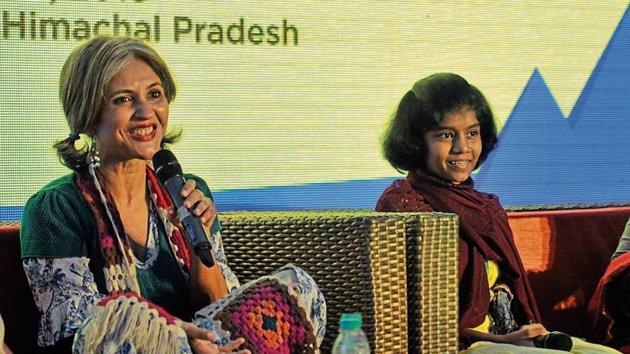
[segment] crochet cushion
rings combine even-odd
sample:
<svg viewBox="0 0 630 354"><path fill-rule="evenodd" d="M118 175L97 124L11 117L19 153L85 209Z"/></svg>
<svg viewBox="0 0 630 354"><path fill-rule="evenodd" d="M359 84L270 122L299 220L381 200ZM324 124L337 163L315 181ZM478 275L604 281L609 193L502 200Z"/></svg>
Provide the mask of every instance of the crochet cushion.
<svg viewBox="0 0 630 354"><path fill-rule="evenodd" d="M241 349L248 349L254 353L264 354L269 353L315 353L317 346L313 330L310 322L303 309L299 306L296 298L290 294L288 288L277 280L272 278L265 278L246 287L237 293L230 296L235 297L217 312L213 320L220 321L222 329L229 331L232 339L242 337L246 340Z"/></svg>

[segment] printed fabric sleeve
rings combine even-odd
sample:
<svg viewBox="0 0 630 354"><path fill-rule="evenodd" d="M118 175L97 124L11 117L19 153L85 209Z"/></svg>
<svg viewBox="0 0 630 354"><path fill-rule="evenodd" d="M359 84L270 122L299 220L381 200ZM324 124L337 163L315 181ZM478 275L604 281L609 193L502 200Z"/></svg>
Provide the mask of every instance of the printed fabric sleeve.
<svg viewBox="0 0 630 354"><path fill-rule="evenodd" d="M83 353L82 349L85 345L85 336L98 304L107 295L99 294L91 272L88 267L89 260L84 257L79 258L23 258L23 265L32 290L36 305L41 313L38 334L38 346L50 346L65 338L74 336L73 353ZM139 352L132 343L111 341L105 339L103 346L109 352L117 354L134 354ZM186 337L184 333L178 337L180 354L192 354Z"/></svg>
<svg viewBox="0 0 630 354"><path fill-rule="evenodd" d="M226 255L224 249L222 239L220 232L216 232L211 235L210 239L212 247L215 253L215 258L226 281L228 290L231 292L240 286L239 280L231 269L228 264Z"/></svg>
<svg viewBox="0 0 630 354"><path fill-rule="evenodd" d="M218 214L211 228L210 234L211 232L210 238L211 246L215 253L215 258L219 266L226 281L228 289L231 292L240 286L239 280L229 266L226 254L224 248L221 235L221 227ZM212 194L204 180L194 175L188 175L185 177L194 179L197 184L197 188L214 201Z"/></svg>
<svg viewBox="0 0 630 354"><path fill-rule="evenodd" d="M38 334L38 346L50 346L63 339L74 335L77 330L91 314L95 305L105 296L98 293L94 277L88 267L89 259L85 257L57 258L36 258L31 257L23 259L23 266L37 307L40 313L40 320Z"/></svg>

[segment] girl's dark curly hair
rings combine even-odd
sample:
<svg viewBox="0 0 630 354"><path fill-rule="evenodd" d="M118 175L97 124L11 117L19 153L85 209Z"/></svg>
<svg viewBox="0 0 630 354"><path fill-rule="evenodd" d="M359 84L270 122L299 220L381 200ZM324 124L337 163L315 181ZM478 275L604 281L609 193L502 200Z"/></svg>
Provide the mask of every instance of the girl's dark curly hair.
<svg viewBox="0 0 630 354"><path fill-rule="evenodd" d="M487 101L480 91L460 76L452 73L436 73L416 82L411 90L404 95L393 118L384 134L382 143L384 156L395 169L401 172L413 170L417 168L425 169L427 149L424 142L424 133L437 128L445 115L455 112L463 108L468 108L474 111L480 124L482 147L482 151L475 169L481 165L497 144L497 134L493 114Z"/></svg>

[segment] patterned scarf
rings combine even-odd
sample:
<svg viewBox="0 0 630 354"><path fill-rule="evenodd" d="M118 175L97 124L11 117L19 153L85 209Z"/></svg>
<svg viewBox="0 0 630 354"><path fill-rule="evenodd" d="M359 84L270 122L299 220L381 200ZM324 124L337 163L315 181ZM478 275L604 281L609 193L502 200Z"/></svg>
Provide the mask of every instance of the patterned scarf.
<svg viewBox="0 0 630 354"><path fill-rule="evenodd" d="M82 195L88 204L96 220L101 254L104 260L104 270L107 291L110 295L131 292L141 295L136 273L136 268L133 255L126 236L121 218L112 196L105 184L101 174L93 166L89 166L89 173L81 175L76 180L76 184ZM188 281L190 266L190 251L180 230L169 220L168 209L173 203L164 189L160 186L153 170L147 166L146 171L148 188L159 217L165 227L169 244L184 276Z"/></svg>
<svg viewBox="0 0 630 354"><path fill-rule="evenodd" d="M97 223L101 253L104 259L104 270L109 296L98 303L85 332L84 352L102 352L105 342L112 341L121 345L131 344L140 353L177 353L181 350L179 339L187 336L169 313L141 297L132 252L125 236L123 225L111 193L105 188L106 184L97 169L90 165L88 173L77 178L76 184L90 207ZM299 303L296 291L273 277L263 277L249 283L219 300L218 305L205 308L214 314L207 319L215 326L221 327L220 333L233 333L232 338L243 337L247 340L242 348L255 353L300 353L311 354L318 353L317 340L309 317ZM147 167L146 172L149 192L167 232L169 243L182 272L188 280L191 260L190 250L179 229L169 221L167 209L173 204L168 195L158 182L153 170Z"/></svg>

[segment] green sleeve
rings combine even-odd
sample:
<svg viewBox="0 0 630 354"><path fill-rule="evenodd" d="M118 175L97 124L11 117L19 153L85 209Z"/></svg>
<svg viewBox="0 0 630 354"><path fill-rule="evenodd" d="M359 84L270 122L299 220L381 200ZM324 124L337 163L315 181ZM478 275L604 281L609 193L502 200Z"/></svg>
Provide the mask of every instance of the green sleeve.
<svg viewBox="0 0 630 354"><path fill-rule="evenodd" d="M73 176L69 175L53 182L45 187L30 198L24 208L20 234L22 257L79 257L87 255L87 248L84 238L97 233L96 226L91 211L73 182Z"/></svg>
<svg viewBox="0 0 630 354"><path fill-rule="evenodd" d="M195 175L191 174L185 174L185 178L195 180L198 189L200 190L208 197L213 201L214 201L212 194L205 181L201 178ZM221 227L218 213L215 219L211 228L211 233L214 234L221 231Z"/></svg>

